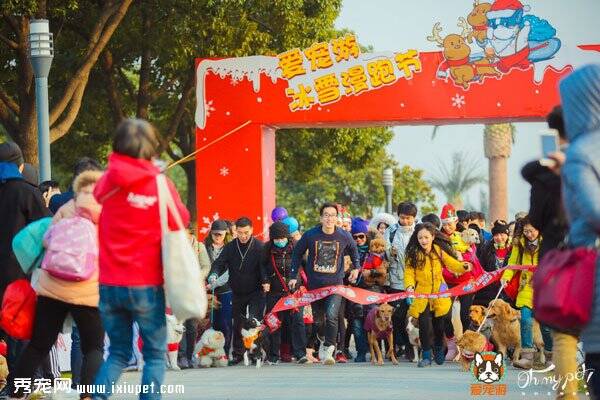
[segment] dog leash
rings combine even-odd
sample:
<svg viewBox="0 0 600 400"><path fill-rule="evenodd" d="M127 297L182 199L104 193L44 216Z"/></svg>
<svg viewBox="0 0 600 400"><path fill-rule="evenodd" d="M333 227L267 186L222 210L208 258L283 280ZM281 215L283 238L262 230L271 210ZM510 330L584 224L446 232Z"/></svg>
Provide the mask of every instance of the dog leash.
<svg viewBox="0 0 600 400"><path fill-rule="evenodd" d="M488 317L492 307L495 302L499 297L500 294L504 288L505 287L501 284L498 292L495 297L489 304L487 308L486 313L483 320L476 332L480 334L481 329L483 328L484 324Z"/></svg>
<svg viewBox="0 0 600 400"><path fill-rule="evenodd" d="M212 288L211 305L211 311L210 318L211 326L214 330L214 313L215 295L215 288Z"/></svg>

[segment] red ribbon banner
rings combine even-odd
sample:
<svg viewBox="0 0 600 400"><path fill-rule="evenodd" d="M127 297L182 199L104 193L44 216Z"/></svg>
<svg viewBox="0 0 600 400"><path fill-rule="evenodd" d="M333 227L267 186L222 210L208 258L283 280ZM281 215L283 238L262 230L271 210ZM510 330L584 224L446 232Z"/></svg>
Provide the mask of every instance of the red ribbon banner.
<svg viewBox="0 0 600 400"><path fill-rule="evenodd" d="M385 303L404 299L409 297L434 299L439 298L449 298L474 293L486 287L500 279L505 270L509 269L514 270L532 270L536 267L531 265L526 266L516 265L512 265L490 272L486 272L477 278L466 283L458 285L448 290L442 292L429 294L413 293L404 292L388 294L369 291L365 289L349 286L340 285L334 286L329 286L308 291L303 288L288 296L281 298L269 313L265 316L264 320L271 331L275 330L280 326L275 327L276 313L305 306L334 294L338 294L355 303L364 305Z"/></svg>

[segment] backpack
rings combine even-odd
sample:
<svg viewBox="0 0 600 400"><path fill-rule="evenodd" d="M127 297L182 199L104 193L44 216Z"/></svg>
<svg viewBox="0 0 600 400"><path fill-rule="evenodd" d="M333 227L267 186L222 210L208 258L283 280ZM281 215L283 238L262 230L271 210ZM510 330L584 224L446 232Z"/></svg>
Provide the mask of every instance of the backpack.
<svg viewBox="0 0 600 400"><path fill-rule="evenodd" d="M36 268L40 266L44 253L43 240L44 236L51 224L53 218L47 217L33 222L29 224L16 234L12 242L12 249L24 273L28 274Z"/></svg>
<svg viewBox="0 0 600 400"><path fill-rule="evenodd" d="M31 285L26 279L18 279L7 286L2 301L2 308L0 314L0 328L6 332L11 338L22 340L28 340L32 336L36 304L36 294Z"/></svg>
<svg viewBox="0 0 600 400"><path fill-rule="evenodd" d="M79 216L66 218L51 226L45 237L47 248L42 264L42 269L54 277L68 281L83 281L91 278L97 268L98 262L98 242L96 226L89 220Z"/></svg>

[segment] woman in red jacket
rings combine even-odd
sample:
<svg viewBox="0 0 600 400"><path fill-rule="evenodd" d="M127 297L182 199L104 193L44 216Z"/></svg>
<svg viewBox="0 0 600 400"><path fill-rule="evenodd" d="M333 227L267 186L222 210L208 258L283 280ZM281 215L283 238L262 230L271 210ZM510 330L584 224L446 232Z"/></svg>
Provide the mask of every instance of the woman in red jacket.
<svg viewBox="0 0 600 400"><path fill-rule="evenodd" d="M156 177L162 170L152 161L158 156L159 143L154 127L144 120L128 119L118 126L113 143L113 152L109 157L107 171L96 185L94 196L103 207L99 222L99 258L100 308L103 324L110 340L109 355L96 377L95 385L104 385L106 394L95 394L102 399L112 395L112 384L118 380L132 353L132 324L137 321L143 344L144 366L140 399L160 399L160 386L163 381L166 367L165 356L167 341L161 253L161 234ZM171 192L184 224L189 224L189 213L183 204L172 182L167 179ZM177 228L170 214L169 223L171 229Z"/></svg>

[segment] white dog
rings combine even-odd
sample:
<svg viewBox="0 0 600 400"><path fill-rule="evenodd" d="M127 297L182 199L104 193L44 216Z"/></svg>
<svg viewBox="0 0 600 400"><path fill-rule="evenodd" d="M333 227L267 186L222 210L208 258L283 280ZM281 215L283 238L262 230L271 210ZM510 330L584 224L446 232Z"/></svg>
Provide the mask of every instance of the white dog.
<svg viewBox="0 0 600 400"><path fill-rule="evenodd" d="M228 360L224 350L225 338L222 332L210 328L203 333L199 341L196 345L194 350L195 358L195 363L200 366L205 368L214 367L224 367L228 365Z"/></svg>
<svg viewBox="0 0 600 400"><path fill-rule="evenodd" d="M178 321L174 315L166 314L167 340L167 368L174 370L180 370L177 361L178 356L179 344L181 342L185 328L183 324Z"/></svg>
<svg viewBox="0 0 600 400"><path fill-rule="evenodd" d="M419 335L418 319L409 316L406 329L408 336L410 344L413 348L414 352L414 356L411 362L418 362L420 357L420 349L421 345Z"/></svg>

